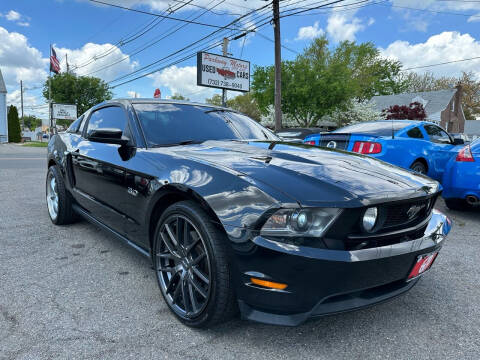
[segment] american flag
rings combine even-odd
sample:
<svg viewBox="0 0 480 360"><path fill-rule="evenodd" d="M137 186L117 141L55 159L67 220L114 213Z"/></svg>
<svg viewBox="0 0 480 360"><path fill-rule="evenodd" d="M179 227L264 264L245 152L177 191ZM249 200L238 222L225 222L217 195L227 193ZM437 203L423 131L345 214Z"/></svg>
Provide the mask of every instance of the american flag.
<svg viewBox="0 0 480 360"><path fill-rule="evenodd" d="M57 74L60 72L60 64L58 59L57 58L56 53L53 47L51 47L50 64L50 71L51 71Z"/></svg>

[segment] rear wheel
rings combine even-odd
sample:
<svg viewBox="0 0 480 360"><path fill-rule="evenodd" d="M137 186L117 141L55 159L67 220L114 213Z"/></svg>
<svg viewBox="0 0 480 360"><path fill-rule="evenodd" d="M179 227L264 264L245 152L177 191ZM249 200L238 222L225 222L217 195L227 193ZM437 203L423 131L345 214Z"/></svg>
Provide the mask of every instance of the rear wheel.
<svg viewBox="0 0 480 360"><path fill-rule="evenodd" d="M414 171L415 172L426 175L427 173L427 169L424 163L420 161L416 161L411 165L410 169Z"/></svg>
<svg viewBox="0 0 480 360"><path fill-rule="evenodd" d="M157 224L154 241L154 265L160 290L171 311L186 325L194 327L208 327L225 321L231 318L236 312L236 305L227 257L226 236L212 224L211 220L204 210L194 202L188 201L182 201L171 206L164 212Z"/></svg>
<svg viewBox="0 0 480 360"><path fill-rule="evenodd" d="M445 202L448 208L452 210L463 211L471 210L474 207L465 201L467 200L461 199L445 199Z"/></svg>
<svg viewBox="0 0 480 360"><path fill-rule="evenodd" d="M72 203L69 195L66 190L64 181L59 169L58 166L54 165L49 167L46 179L46 199L48 211L51 220L54 224L59 225L69 224L75 220L75 216L72 209Z"/></svg>

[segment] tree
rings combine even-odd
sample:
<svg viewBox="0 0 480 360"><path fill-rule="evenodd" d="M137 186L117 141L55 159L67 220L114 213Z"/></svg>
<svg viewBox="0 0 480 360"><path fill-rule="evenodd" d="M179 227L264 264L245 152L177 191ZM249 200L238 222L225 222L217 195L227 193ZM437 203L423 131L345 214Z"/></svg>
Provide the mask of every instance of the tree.
<svg viewBox="0 0 480 360"><path fill-rule="evenodd" d="M435 77L432 72L427 72L420 74L414 72L410 72L402 75L402 80L404 83L405 88L404 89L405 92L422 92L449 89L455 86L458 81L455 77Z"/></svg>
<svg viewBox="0 0 480 360"><path fill-rule="evenodd" d="M180 100L189 101L190 99L185 97L182 95L178 93L176 93L170 97L172 98L170 99L176 100Z"/></svg>
<svg viewBox="0 0 480 360"><path fill-rule="evenodd" d="M42 125L42 120L32 115L25 115L23 118L24 127L29 129L32 131L36 130L34 129Z"/></svg>
<svg viewBox="0 0 480 360"><path fill-rule="evenodd" d="M15 106L11 105L8 109L8 141L17 143L21 141L21 132L20 125L17 108Z"/></svg>
<svg viewBox="0 0 480 360"><path fill-rule="evenodd" d="M372 102L366 101L350 100L347 105L344 109L336 109L330 114L322 118L322 121L331 121L336 123L338 127L349 125L355 123L370 121L374 121L379 120L384 118L384 116L381 112L377 111L375 106Z"/></svg>
<svg viewBox="0 0 480 360"><path fill-rule="evenodd" d="M462 105L465 117L468 120L474 120L478 117L480 117L480 81L476 80L476 78L473 72L463 72L461 77L459 79L459 83L462 87Z"/></svg>
<svg viewBox="0 0 480 360"><path fill-rule="evenodd" d="M397 119L402 120L408 119L409 120L423 120L426 118L426 114L424 108L422 104L418 102L414 102L409 104L409 106L403 105L395 105L391 106L387 109L384 109L383 112L387 120Z"/></svg>
<svg viewBox="0 0 480 360"><path fill-rule="evenodd" d="M51 93L53 102L57 103L72 104L76 104L78 115L82 114L91 107L101 102L111 99L113 95L107 83L100 79L95 77L79 76L69 73L59 73L50 78L51 84ZM43 96L48 100L49 92L49 80L47 79L43 88Z"/></svg>
<svg viewBox="0 0 480 360"><path fill-rule="evenodd" d="M214 94L211 98L206 98L205 101L208 105L209 104L216 106L222 106L222 96L218 94Z"/></svg>
<svg viewBox="0 0 480 360"><path fill-rule="evenodd" d="M282 111L296 121L300 126L313 126L321 117L331 113L336 110L346 110L349 100L354 99L364 100L376 95L382 95L403 92L403 85L399 80L401 64L397 61L382 58L377 48L371 43L363 43L358 45L354 42L344 41L335 49L329 49L327 38L321 37L314 40L309 47L293 61L282 61ZM267 113L268 107L273 104L274 94L274 66L256 67L253 74L252 86L255 98L263 114Z"/></svg>

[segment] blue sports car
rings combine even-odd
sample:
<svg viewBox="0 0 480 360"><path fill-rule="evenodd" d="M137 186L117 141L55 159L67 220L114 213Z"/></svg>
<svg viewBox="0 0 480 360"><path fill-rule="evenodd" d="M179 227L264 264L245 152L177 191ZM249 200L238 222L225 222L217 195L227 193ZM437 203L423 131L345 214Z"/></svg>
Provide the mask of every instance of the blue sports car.
<svg viewBox="0 0 480 360"><path fill-rule="evenodd" d="M456 156L452 157L447 164L443 179L443 185L444 189L443 193L446 203L449 208L458 210L469 209L480 206L480 139L477 140L461 149Z"/></svg>
<svg viewBox="0 0 480 360"><path fill-rule="evenodd" d="M427 175L441 182L446 165L450 158L456 155L464 143L462 139L453 139L447 132L437 125L431 122L410 120L384 120L380 121L358 123L341 128L332 132L310 135L305 138L304 143L323 147L340 149L372 156L395 165Z"/></svg>

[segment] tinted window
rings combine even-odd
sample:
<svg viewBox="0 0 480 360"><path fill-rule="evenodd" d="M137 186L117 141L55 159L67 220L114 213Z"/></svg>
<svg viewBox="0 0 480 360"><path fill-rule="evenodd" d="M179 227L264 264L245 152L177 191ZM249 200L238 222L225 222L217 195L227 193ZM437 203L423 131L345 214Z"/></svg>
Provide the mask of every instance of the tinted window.
<svg viewBox="0 0 480 360"><path fill-rule="evenodd" d="M80 126L83 120L84 116L83 115L76 120L68 127L67 132L72 133L80 133Z"/></svg>
<svg viewBox="0 0 480 360"><path fill-rule="evenodd" d="M148 145L152 146L159 145L175 144L180 142L187 141L202 142L208 140L241 139L264 139L268 138L277 139L274 135L253 120L245 116L227 111L218 111L211 107L177 104L141 103L143 104L133 104L138 117L142 125Z"/></svg>
<svg viewBox="0 0 480 360"><path fill-rule="evenodd" d="M411 124L403 121L378 121L380 122L375 122L361 123L355 124L338 129L333 132L338 133L358 133L375 135L380 136L388 136L392 135L392 128L394 132L398 131Z"/></svg>
<svg viewBox="0 0 480 360"><path fill-rule="evenodd" d="M93 112L88 123L87 132L88 137L94 129L101 128L116 128L124 130L126 125L126 118L125 113L122 108L118 107L105 107L107 108L102 108Z"/></svg>
<svg viewBox="0 0 480 360"><path fill-rule="evenodd" d="M411 138L423 138L423 135L421 131L418 127L415 127L411 129L407 132L407 135Z"/></svg>
<svg viewBox="0 0 480 360"><path fill-rule="evenodd" d="M442 143L449 144L451 143L451 140L449 136L444 130L437 126L433 125L425 125L424 127L432 142Z"/></svg>

